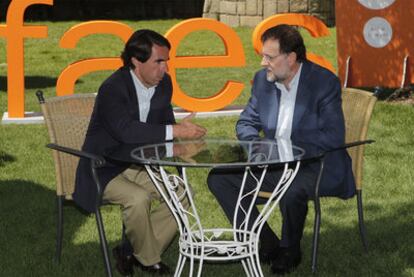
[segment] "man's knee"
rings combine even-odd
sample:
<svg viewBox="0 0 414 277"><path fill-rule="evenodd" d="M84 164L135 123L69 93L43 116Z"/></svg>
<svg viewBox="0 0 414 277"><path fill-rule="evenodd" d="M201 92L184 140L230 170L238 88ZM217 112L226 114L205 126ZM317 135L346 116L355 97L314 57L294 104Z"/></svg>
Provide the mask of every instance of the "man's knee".
<svg viewBox="0 0 414 277"><path fill-rule="evenodd" d="M132 194L127 196L123 205L124 209L133 210L135 214L149 214L150 210L151 202L151 198L149 194Z"/></svg>

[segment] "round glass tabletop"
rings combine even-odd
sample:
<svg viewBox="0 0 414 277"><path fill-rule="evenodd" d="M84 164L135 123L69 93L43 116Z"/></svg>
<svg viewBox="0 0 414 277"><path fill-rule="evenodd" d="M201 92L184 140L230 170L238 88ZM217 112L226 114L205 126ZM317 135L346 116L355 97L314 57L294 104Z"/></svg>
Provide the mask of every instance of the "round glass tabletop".
<svg viewBox="0 0 414 277"><path fill-rule="evenodd" d="M155 165L195 167L217 167L230 168L265 165L272 164L274 165L279 164L317 158L324 153L317 148L309 144L296 144L289 140L262 140L244 141L224 139L203 139L201 140L190 140L166 142L144 145L121 145L106 151L105 156L115 161L146 165L150 164Z"/></svg>

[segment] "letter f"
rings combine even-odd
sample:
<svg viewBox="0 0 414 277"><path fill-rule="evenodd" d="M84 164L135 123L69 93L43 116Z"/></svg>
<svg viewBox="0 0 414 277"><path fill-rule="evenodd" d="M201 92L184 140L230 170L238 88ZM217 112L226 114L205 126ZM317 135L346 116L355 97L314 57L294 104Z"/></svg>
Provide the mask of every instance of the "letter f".
<svg viewBox="0 0 414 277"><path fill-rule="evenodd" d="M34 4L40 4L53 5L53 0L13 0L10 4L7 13L6 24L0 25L0 37L4 37L7 41L7 59L8 105L8 109L9 117L24 117L24 37L37 38L47 37L47 26L23 26L24 14L27 7Z"/></svg>

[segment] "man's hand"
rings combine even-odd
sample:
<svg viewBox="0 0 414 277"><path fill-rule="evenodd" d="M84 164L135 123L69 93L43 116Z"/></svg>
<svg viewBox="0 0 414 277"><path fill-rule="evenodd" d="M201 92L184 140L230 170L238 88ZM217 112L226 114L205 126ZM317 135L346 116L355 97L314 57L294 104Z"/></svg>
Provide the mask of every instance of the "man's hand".
<svg viewBox="0 0 414 277"><path fill-rule="evenodd" d="M173 125L173 136L174 138L187 139L197 139L203 137L207 132L207 130L203 127L198 125L191 122L195 115L195 113L191 113L191 114L187 116L178 124Z"/></svg>
<svg viewBox="0 0 414 277"><path fill-rule="evenodd" d="M200 152L204 150L206 147L206 143L202 140L200 140L193 143L187 143L183 144L179 143L174 144L173 149L173 155L179 157L183 160L190 163L196 163L196 162L192 157L196 155Z"/></svg>

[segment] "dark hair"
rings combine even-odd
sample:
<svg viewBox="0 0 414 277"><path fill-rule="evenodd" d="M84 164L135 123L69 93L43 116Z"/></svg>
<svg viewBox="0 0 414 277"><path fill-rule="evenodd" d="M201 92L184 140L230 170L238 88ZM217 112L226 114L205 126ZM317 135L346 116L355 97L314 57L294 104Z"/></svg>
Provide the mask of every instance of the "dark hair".
<svg viewBox="0 0 414 277"><path fill-rule="evenodd" d="M298 30L294 27L286 24L282 24L271 28L265 31L261 37L262 44L269 39L278 40L280 49L280 53L284 53L288 54L292 52L296 53L297 61L302 62L306 60L306 48L302 37Z"/></svg>
<svg viewBox="0 0 414 277"><path fill-rule="evenodd" d="M128 40L121 55L123 62L124 66L127 66L133 69L136 67L131 63L131 58L134 57L139 61L144 63L149 59L152 53L152 48L154 44L165 47L171 50L171 45L167 39L158 33L154 31L146 29L135 31Z"/></svg>

